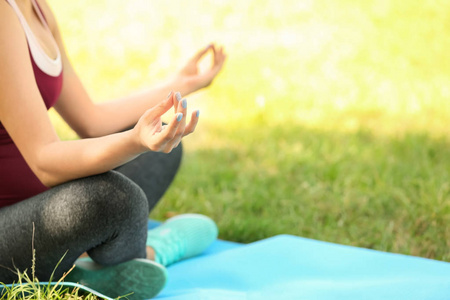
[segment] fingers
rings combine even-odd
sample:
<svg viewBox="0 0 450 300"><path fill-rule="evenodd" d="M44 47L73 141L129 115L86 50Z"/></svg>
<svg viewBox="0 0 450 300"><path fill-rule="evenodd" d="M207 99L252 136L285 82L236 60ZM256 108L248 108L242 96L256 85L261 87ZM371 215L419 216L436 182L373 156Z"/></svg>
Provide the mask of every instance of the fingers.
<svg viewBox="0 0 450 300"><path fill-rule="evenodd" d="M180 92L176 92L175 95L174 106L173 104L174 108L174 113L177 113L178 111L179 106L178 104L182 99Z"/></svg>
<svg viewBox="0 0 450 300"><path fill-rule="evenodd" d="M184 136L186 136L194 132L196 127L198 123L200 111L198 110L195 111L191 113L191 119L189 123L185 128L184 132Z"/></svg>
<svg viewBox="0 0 450 300"><path fill-rule="evenodd" d="M191 60L195 61L196 62L200 60L210 49L213 51L213 65L219 65L223 63L226 57L224 50L222 46L218 48L217 48L215 44L211 43L204 48L202 49L193 56Z"/></svg>
<svg viewBox="0 0 450 300"><path fill-rule="evenodd" d="M187 126L186 124L187 114L187 99L184 98L179 101L175 100L177 103L173 106L177 106L175 115L174 115L169 123L164 129L161 133L161 139L160 143L162 152L168 153L180 143L182 138L187 135L193 133L195 129L198 122L199 116L199 111L194 111L191 115L191 119Z"/></svg>
<svg viewBox="0 0 450 300"><path fill-rule="evenodd" d="M211 47L213 53L211 66L209 70L203 74L205 82L207 82L208 86L216 76L221 70L226 59L226 55L222 46L217 48L213 43Z"/></svg>
<svg viewBox="0 0 450 300"><path fill-rule="evenodd" d="M193 56L192 59L194 61L198 61L206 54L208 50L214 47L213 43L206 46L206 47L202 49Z"/></svg>
<svg viewBox="0 0 450 300"><path fill-rule="evenodd" d="M180 125L184 122L185 122L185 116L181 113L176 113L172 118L172 119L167 126L166 124L165 130L163 132L163 137L162 137L165 142L165 144L170 144L172 143L174 139L178 138L178 136L181 137L178 130Z"/></svg>
<svg viewBox="0 0 450 300"><path fill-rule="evenodd" d="M146 112L144 116L145 120L150 123L151 121L160 117L170 109L174 104L175 95L172 91L167 98L157 105L151 109Z"/></svg>
<svg viewBox="0 0 450 300"><path fill-rule="evenodd" d="M174 148L178 146L181 141L182 138L194 132L196 127L198 123L199 117L199 110L197 110L191 113L191 119L189 123L185 128L183 132L181 137L175 141L174 142L171 146L170 144L170 150L167 151L169 152Z"/></svg>
<svg viewBox="0 0 450 300"><path fill-rule="evenodd" d="M178 136L181 138L183 136L184 128L185 130L187 111L187 100L188 99L184 98L179 101L178 102L177 112L178 114L180 113L182 114L182 118L177 128L176 135L177 136Z"/></svg>
<svg viewBox="0 0 450 300"><path fill-rule="evenodd" d="M203 88L210 85L214 79L218 74L221 70L226 59L226 55L225 55L223 47L218 47L214 44L210 44L205 48L198 52L191 61L191 63L195 64L195 70L193 78L194 78L196 83L197 89ZM211 63L209 67L202 72L199 72L197 68L198 61L211 49Z"/></svg>
<svg viewBox="0 0 450 300"><path fill-rule="evenodd" d="M136 134L137 142L145 149L152 151L170 153L172 149L178 145L183 137L193 132L198 122L199 112L195 110L191 115L191 119L187 125L187 99L176 100L181 97L180 93L170 93L169 96L158 105L151 109L145 112L133 129ZM168 124L169 125L162 126L161 115L168 111L172 105L175 107L175 112Z"/></svg>
<svg viewBox="0 0 450 300"><path fill-rule="evenodd" d="M213 65L212 69L217 72L221 69L226 58L226 53L225 55L223 47L219 47L217 50L213 44L213 55L214 53L213 60Z"/></svg>

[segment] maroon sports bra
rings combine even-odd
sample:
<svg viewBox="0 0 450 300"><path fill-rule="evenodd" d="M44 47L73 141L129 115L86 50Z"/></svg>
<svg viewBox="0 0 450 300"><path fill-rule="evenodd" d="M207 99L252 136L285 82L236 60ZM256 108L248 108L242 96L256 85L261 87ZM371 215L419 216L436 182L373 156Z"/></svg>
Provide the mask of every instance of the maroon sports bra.
<svg viewBox="0 0 450 300"><path fill-rule="evenodd" d="M5 206L10 205L38 194L48 189L47 187L42 184L29 167L3 125L0 122L0 208ZM13 0L6 0L14 9L19 18L26 33L33 71L37 85L45 105L49 109L55 104L61 92L63 80L62 66L60 69L59 74L55 74L55 69L49 71L45 68L46 64L45 60L49 60L51 63L55 63L43 51L33 38L32 33L26 23L24 24L24 19ZM45 18L37 2L32 0L34 8L44 25L48 28ZM58 52L58 58L61 59L59 51Z"/></svg>

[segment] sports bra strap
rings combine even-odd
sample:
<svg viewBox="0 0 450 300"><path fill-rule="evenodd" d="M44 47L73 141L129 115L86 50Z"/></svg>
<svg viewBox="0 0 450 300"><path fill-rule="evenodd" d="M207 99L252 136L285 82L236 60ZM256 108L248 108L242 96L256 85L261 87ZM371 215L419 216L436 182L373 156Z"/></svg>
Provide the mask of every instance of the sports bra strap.
<svg viewBox="0 0 450 300"><path fill-rule="evenodd" d="M6 0L11 6L15 12L25 32L32 58L36 64L42 71L48 75L55 77L59 75L62 71L62 64L61 55L58 47L56 43L53 38L52 42L57 51L57 55L56 59L53 59L48 56L42 48L39 42L33 33L26 20L16 3L15 0ZM46 20L39 6L35 0L31 0L33 7L46 29L50 31Z"/></svg>

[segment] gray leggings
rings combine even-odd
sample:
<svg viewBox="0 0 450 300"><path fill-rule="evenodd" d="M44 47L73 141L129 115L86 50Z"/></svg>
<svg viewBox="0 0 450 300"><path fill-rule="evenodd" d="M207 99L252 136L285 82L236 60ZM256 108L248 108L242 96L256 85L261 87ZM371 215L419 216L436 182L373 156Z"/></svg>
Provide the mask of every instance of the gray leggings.
<svg viewBox="0 0 450 300"><path fill-rule="evenodd" d="M36 252L36 276L41 281L47 281L59 261L67 251L63 261L56 270L54 279L60 278L64 272L70 269L76 259L86 251L93 260L104 265L112 265L136 258L142 258L146 256L145 246L148 216L151 210L166 191L173 179L181 162L182 149L181 144L169 154L149 152L122 166L113 171L64 183L45 192L10 206L0 209L0 282L11 283L17 280L17 276L10 270L17 268L21 271L27 270L31 276L33 223L35 228L34 239L34 248Z"/></svg>

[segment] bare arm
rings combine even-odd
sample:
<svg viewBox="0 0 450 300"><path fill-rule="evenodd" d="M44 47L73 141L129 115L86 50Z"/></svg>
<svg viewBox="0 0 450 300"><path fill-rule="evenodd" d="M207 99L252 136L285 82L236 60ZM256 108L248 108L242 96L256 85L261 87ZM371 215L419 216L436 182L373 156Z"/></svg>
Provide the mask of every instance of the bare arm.
<svg viewBox="0 0 450 300"><path fill-rule="evenodd" d="M60 141L49 119L47 111L35 81L26 40L21 26L13 11L6 2L0 2L0 73L0 120L6 129L30 167L44 185L53 186L74 179L104 172L122 164L146 151L155 151L170 152L180 141L182 137L194 131L198 118L197 114L193 112L190 124L186 124L187 104L176 100L174 94L162 101L156 106L146 111L139 119L134 129L124 132L103 137L73 141ZM160 116L171 108L175 106L175 114L166 128L162 127Z"/></svg>
<svg viewBox="0 0 450 300"><path fill-rule="evenodd" d="M62 92L55 108L63 118L77 133L81 137L97 137L121 131L134 125L147 109L156 105L171 91L179 91L183 95L187 95L209 85L221 70L226 57L222 48L217 48L212 44L201 50L194 56L179 70L174 70L174 75L161 85L138 92L126 97L101 103L94 103L90 98L73 68L66 54L61 36L54 16L45 1L39 0L48 19L50 27L62 53L64 69L64 80ZM199 72L197 65L208 51L213 52L213 60L210 68L203 72Z"/></svg>

